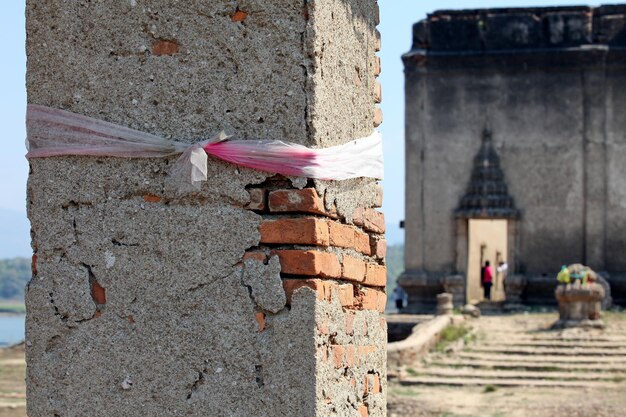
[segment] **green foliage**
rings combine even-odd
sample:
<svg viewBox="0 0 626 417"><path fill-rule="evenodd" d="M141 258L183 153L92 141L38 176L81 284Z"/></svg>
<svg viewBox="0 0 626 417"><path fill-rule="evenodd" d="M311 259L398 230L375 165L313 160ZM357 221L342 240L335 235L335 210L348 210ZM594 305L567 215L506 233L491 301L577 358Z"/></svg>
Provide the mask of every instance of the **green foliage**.
<svg viewBox="0 0 626 417"><path fill-rule="evenodd" d="M449 344L467 336L470 333L471 329L463 325L449 325L442 330L441 337L439 341L435 346L435 350L442 353Z"/></svg>
<svg viewBox="0 0 626 417"><path fill-rule="evenodd" d="M484 393L491 393L496 391L498 389L493 385L490 384L486 385L484 389Z"/></svg>
<svg viewBox="0 0 626 417"><path fill-rule="evenodd" d="M16 258L10 259L0 260L0 299L11 300L23 300L25 287L31 277L31 263L29 259L25 258Z"/></svg>
<svg viewBox="0 0 626 417"><path fill-rule="evenodd" d="M420 374L413 368L409 368L408 367L407 372L410 376L417 376Z"/></svg>
<svg viewBox="0 0 626 417"><path fill-rule="evenodd" d="M419 392L416 391L410 388L405 388L393 387L389 389L391 395L406 397L415 397L419 395Z"/></svg>
<svg viewBox="0 0 626 417"><path fill-rule="evenodd" d="M0 313L24 314L26 310L24 303L21 301L12 301L4 302L0 300Z"/></svg>

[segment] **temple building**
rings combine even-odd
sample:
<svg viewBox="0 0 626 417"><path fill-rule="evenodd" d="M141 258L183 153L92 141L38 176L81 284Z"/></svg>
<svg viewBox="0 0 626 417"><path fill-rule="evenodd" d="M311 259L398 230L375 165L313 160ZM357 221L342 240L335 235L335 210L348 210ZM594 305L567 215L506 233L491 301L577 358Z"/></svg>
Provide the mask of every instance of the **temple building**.
<svg viewBox="0 0 626 417"><path fill-rule="evenodd" d="M406 171L405 270L398 282L409 294L408 312L432 309L436 302L436 293L453 292L456 304L481 302L482 296L480 281L481 266L488 260L494 268L492 299L507 304L554 304L555 275L562 265L580 262L601 273L615 304L626 305L626 5L611 6L436 11L413 27L413 48L403 56L406 81ZM498 265L507 265L507 270L496 271Z"/></svg>

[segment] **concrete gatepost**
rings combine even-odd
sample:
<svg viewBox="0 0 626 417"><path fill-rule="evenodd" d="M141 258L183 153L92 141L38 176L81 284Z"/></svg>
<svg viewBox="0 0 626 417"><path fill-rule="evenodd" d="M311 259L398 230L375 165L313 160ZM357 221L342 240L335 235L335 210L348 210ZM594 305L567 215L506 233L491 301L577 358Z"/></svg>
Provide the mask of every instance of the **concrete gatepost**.
<svg viewBox="0 0 626 417"><path fill-rule="evenodd" d="M27 197L34 249L33 276L27 290L27 414L34 416L384 416L386 407L385 241L380 189L375 181L365 179L334 182L282 177L209 160L209 179L200 192L185 193L170 184L167 173L175 158L130 159L85 157L57 157L32 160ZM375 103L380 102L379 63L378 6L374 0L278 1L172 1L158 0L97 1L27 0L28 102L66 110L186 142L198 141L221 129L230 129L243 139L280 139L313 147L327 147L370 135L383 118Z"/></svg>

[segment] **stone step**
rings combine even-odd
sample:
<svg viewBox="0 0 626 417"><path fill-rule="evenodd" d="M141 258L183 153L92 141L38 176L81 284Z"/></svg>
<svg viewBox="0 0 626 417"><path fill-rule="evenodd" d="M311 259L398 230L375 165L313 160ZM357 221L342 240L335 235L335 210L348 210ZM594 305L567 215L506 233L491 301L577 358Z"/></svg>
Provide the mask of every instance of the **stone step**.
<svg viewBox="0 0 626 417"><path fill-rule="evenodd" d="M466 359L486 360L496 362L500 361L503 362L512 361L538 363L585 363L590 364L594 363L613 364L622 364L626 365L626 356L608 355L598 356L600 355L583 355L579 356L573 355L551 355L547 354L539 355L525 355L498 353L489 353L481 352L463 351L457 353L455 357Z"/></svg>
<svg viewBox="0 0 626 417"><path fill-rule="evenodd" d="M626 361L626 349L622 348L610 348L582 347L578 346L574 347L531 347L509 346L476 346L466 349L471 352L520 355L560 355L569 356L573 355L580 356L623 356Z"/></svg>
<svg viewBox="0 0 626 417"><path fill-rule="evenodd" d="M467 367L485 369L531 370L545 372L603 372L626 373L626 364L596 363L563 363L535 362L526 360L522 361L515 361L511 360L505 361L496 361L469 359L458 359L454 360L446 359L431 360L428 364L430 366L442 366L462 368Z"/></svg>
<svg viewBox="0 0 626 417"><path fill-rule="evenodd" d="M586 341L588 340L576 341L550 340L548 341L526 340L521 340L517 341L513 340L502 340L498 341L490 340L484 342L480 342L480 346L485 347L508 347L512 346L517 347L526 347L549 348L558 347L579 348L618 349L626 349L626 341L622 343L618 342Z"/></svg>
<svg viewBox="0 0 626 417"><path fill-rule="evenodd" d="M548 372L516 370L496 370L469 368L439 367L418 368L415 376L422 377L426 376L435 377L462 377L485 378L496 378L500 379L504 378L515 379L543 379L550 380L554 379L563 380L603 380L613 382L617 382L626 381L626 373L594 372Z"/></svg>
<svg viewBox="0 0 626 417"><path fill-rule="evenodd" d="M626 343L626 337L619 335L601 334L603 335L566 335L543 333L525 333L517 332L504 334L496 332L489 332L489 342L492 343L526 341L533 341L537 342L542 341L585 342L593 342Z"/></svg>
<svg viewBox="0 0 626 417"><path fill-rule="evenodd" d="M427 376L423 377L413 377L400 380L400 384L405 386L424 385L470 386L484 386L489 385L503 387L559 387L582 388L612 388L621 386L621 383L600 381L584 380L577 380L573 381L557 380L523 379L512 378L508 379L488 378L466 378L430 377Z"/></svg>

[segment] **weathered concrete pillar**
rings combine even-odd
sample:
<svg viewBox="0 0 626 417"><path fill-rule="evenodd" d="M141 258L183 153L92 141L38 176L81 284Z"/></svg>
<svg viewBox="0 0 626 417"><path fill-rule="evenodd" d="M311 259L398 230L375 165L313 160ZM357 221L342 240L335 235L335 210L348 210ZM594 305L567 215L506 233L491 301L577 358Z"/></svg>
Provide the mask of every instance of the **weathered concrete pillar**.
<svg viewBox="0 0 626 417"><path fill-rule="evenodd" d="M584 212L583 229L584 242L582 258L585 264L597 270L606 270L607 236L607 190L608 176L607 153L607 81L606 70L600 71L595 67L581 71L581 79L583 94L583 146L584 150L583 159ZM606 61L607 52L601 51L593 62Z"/></svg>
<svg viewBox="0 0 626 417"><path fill-rule="evenodd" d="M28 413L33 416L381 416L385 414L386 325L382 315L385 304L384 229L378 185L371 179L329 182L285 178L209 160L209 180L198 193L185 194L169 186L167 172L175 158L135 159L80 157L57 157L32 160L28 191L35 255L27 297ZM190 143L226 127L241 138L281 139L314 147L326 147L369 135L382 118L374 103L380 100L376 1L372 0L274 1L234 0L172 2L164 0L93 1L27 0L28 102L59 108Z"/></svg>

